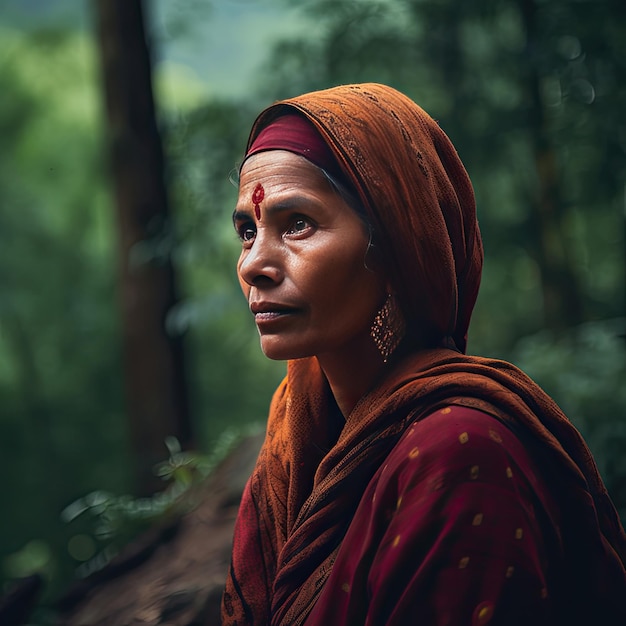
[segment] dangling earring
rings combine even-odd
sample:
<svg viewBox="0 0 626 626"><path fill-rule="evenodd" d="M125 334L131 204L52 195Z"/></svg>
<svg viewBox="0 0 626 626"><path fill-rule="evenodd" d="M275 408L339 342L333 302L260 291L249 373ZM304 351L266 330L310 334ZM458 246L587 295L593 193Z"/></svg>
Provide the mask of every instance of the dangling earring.
<svg viewBox="0 0 626 626"><path fill-rule="evenodd" d="M385 302L374 318L370 333L375 344L382 357L385 364L398 346L403 338L405 333L405 321L393 295L389 293Z"/></svg>

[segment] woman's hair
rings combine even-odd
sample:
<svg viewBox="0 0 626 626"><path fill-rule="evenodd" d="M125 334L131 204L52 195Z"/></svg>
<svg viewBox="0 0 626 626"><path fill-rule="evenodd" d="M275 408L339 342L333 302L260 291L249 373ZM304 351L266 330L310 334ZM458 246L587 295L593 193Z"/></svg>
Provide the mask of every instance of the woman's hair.
<svg viewBox="0 0 626 626"><path fill-rule="evenodd" d="M323 168L313 164L320 172L340 198L354 211L370 229L371 225L368 220L363 206L355 190L350 188L349 187L345 180L341 180Z"/></svg>
<svg viewBox="0 0 626 626"><path fill-rule="evenodd" d="M326 172L333 185L370 227L384 271L395 292L406 319L409 334L422 345L435 345L452 340L459 350L465 352L467 331L478 291L482 266L482 244L476 217L474 195L469 178L451 142L435 121L409 98L389 87L372 83L337 87L278 102L261 113L253 126L248 143L247 156L263 149L275 149L286 132L292 142L292 121L305 119L307 124L295 121L304 138L305 149L293 148ZM311 144L311 153L305 152Z"/></svg>

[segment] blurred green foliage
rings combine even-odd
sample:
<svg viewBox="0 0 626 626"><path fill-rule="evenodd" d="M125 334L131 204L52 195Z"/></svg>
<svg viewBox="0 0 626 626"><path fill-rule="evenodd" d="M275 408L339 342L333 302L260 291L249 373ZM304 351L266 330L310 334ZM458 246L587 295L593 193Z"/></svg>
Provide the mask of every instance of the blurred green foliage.
<svg viewBox="0 0 626 626"><path fill-rule="evenodd" d="M626 8L622 2L538 2L538 45L529 53L518 1L457 3L450 0L310 0L301 6L302 19L310 21L309 35L283 39L258 56L265 59L255 84L239 99L184 97L185 108L160 107L174 220L166 234L173 251L183 298L167 319L170 332L187 334L191 402L201 455L213 449L227 428L263 422L272 391L285 370L283 364L269 362L260 352L253 323L239 290L234 269L239 245L229 220L237 192L228 175L241 157L250 126L258 110L275 99L344 82L381 81L401 89L436 116L456 144L475 185L487 257L482 288L470 335L470 351L510 359L525 369L555 397L588 439L622 515L626 515L626 421L624 319L625 254L624 193L626 178ZM141 504L124 494L131 491L117 308L114 212L108 184L93 37L63 29L22 33L0 30L0 359L0 450L5 467L3 532L0 536L0 580L43 571L49 579L49 598L66 585L76 569L105 547L86 514L90 511L118 537L168 510L166 499ZM585 325L544 331L541 268L532 242L537 230L528 210L540 183L533 159L527 73L531 64L539 77L549 142L555 154L564 206L564 236L584 307ZM165 468L179 485L195 463L171 450ZM69 504L95 491L82 514L66 525L60 514Z"/></svg>
<svg viewBox="0 0 626 626"><path fill-rule="evenodd" d="M0 38L0 123L3 145L0 155L0 398L0 442L2 459L10 477L4 487L5 514L0 542L0 564L4 578L43 568L54 578L67 579L75 567L66 554L67 532L58 515L69 500L97 486L119 489L127 482L126 429L119 373L118 319L108 303L115 300L115 274L112 270L112 217L102 163L99 111L92 45L88 38L58 31L45 31L26 36L3 31Z"/></svg>
<svg viewBox="0 0 626 626"><path fill-rule="evenodd" d="M559 404L583 435L595 457L599 469L622 517L626 521L626 401L626 318L616 318L583 324L559 335L545 330L520 340L511 356L520 367L540 384Z"/></svg>

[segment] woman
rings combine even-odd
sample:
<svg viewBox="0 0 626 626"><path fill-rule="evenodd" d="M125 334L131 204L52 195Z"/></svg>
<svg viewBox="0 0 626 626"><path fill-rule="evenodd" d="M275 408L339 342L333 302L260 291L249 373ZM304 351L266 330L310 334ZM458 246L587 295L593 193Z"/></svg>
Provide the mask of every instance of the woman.
<svg viewBox="0 0 626 626"><path fill-rule="evenodd" d="M272 400L265 443L243 496L235 531L232 566L223 600L223 625L332 625L603 624L626 624L626 540L622 527L586 445L552 400L518 369L508 363L465 355L467 331L481 278L482 248L471 184L453 146L437 124L407 97L381 84L342 86L280 102L262 112L252 127L233 222L243 245L237 273L259 331L262 349L269 358L289 360L287 374Z"/></svg>

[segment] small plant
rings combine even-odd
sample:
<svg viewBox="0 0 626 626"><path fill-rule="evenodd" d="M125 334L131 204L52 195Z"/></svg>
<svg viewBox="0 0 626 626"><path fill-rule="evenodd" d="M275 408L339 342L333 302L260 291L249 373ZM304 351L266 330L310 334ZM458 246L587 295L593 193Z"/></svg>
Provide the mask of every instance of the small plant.
<svg viewBox="0 0 626 626"><path fill-rule="evenodd" d="M160 525L164 526L190 510L197 503L189 494L190 490L204 480L246 432L230 429L223 433L210 453L205 455L196 452L182 451L178 440L174 437L169 437L164 441L170 456L154 468L155 474L161 477L166 485L164 489L149 497L138 498L127 494L120 495L98 490L79 498L66 507L61 514L62 520L69 524L76 523L79 518L89 517L88 525L96 547L77 571L79 577L84 577L102 568L126 545L147 529ZM76 537L86 537L82 534Z"/></svg>

